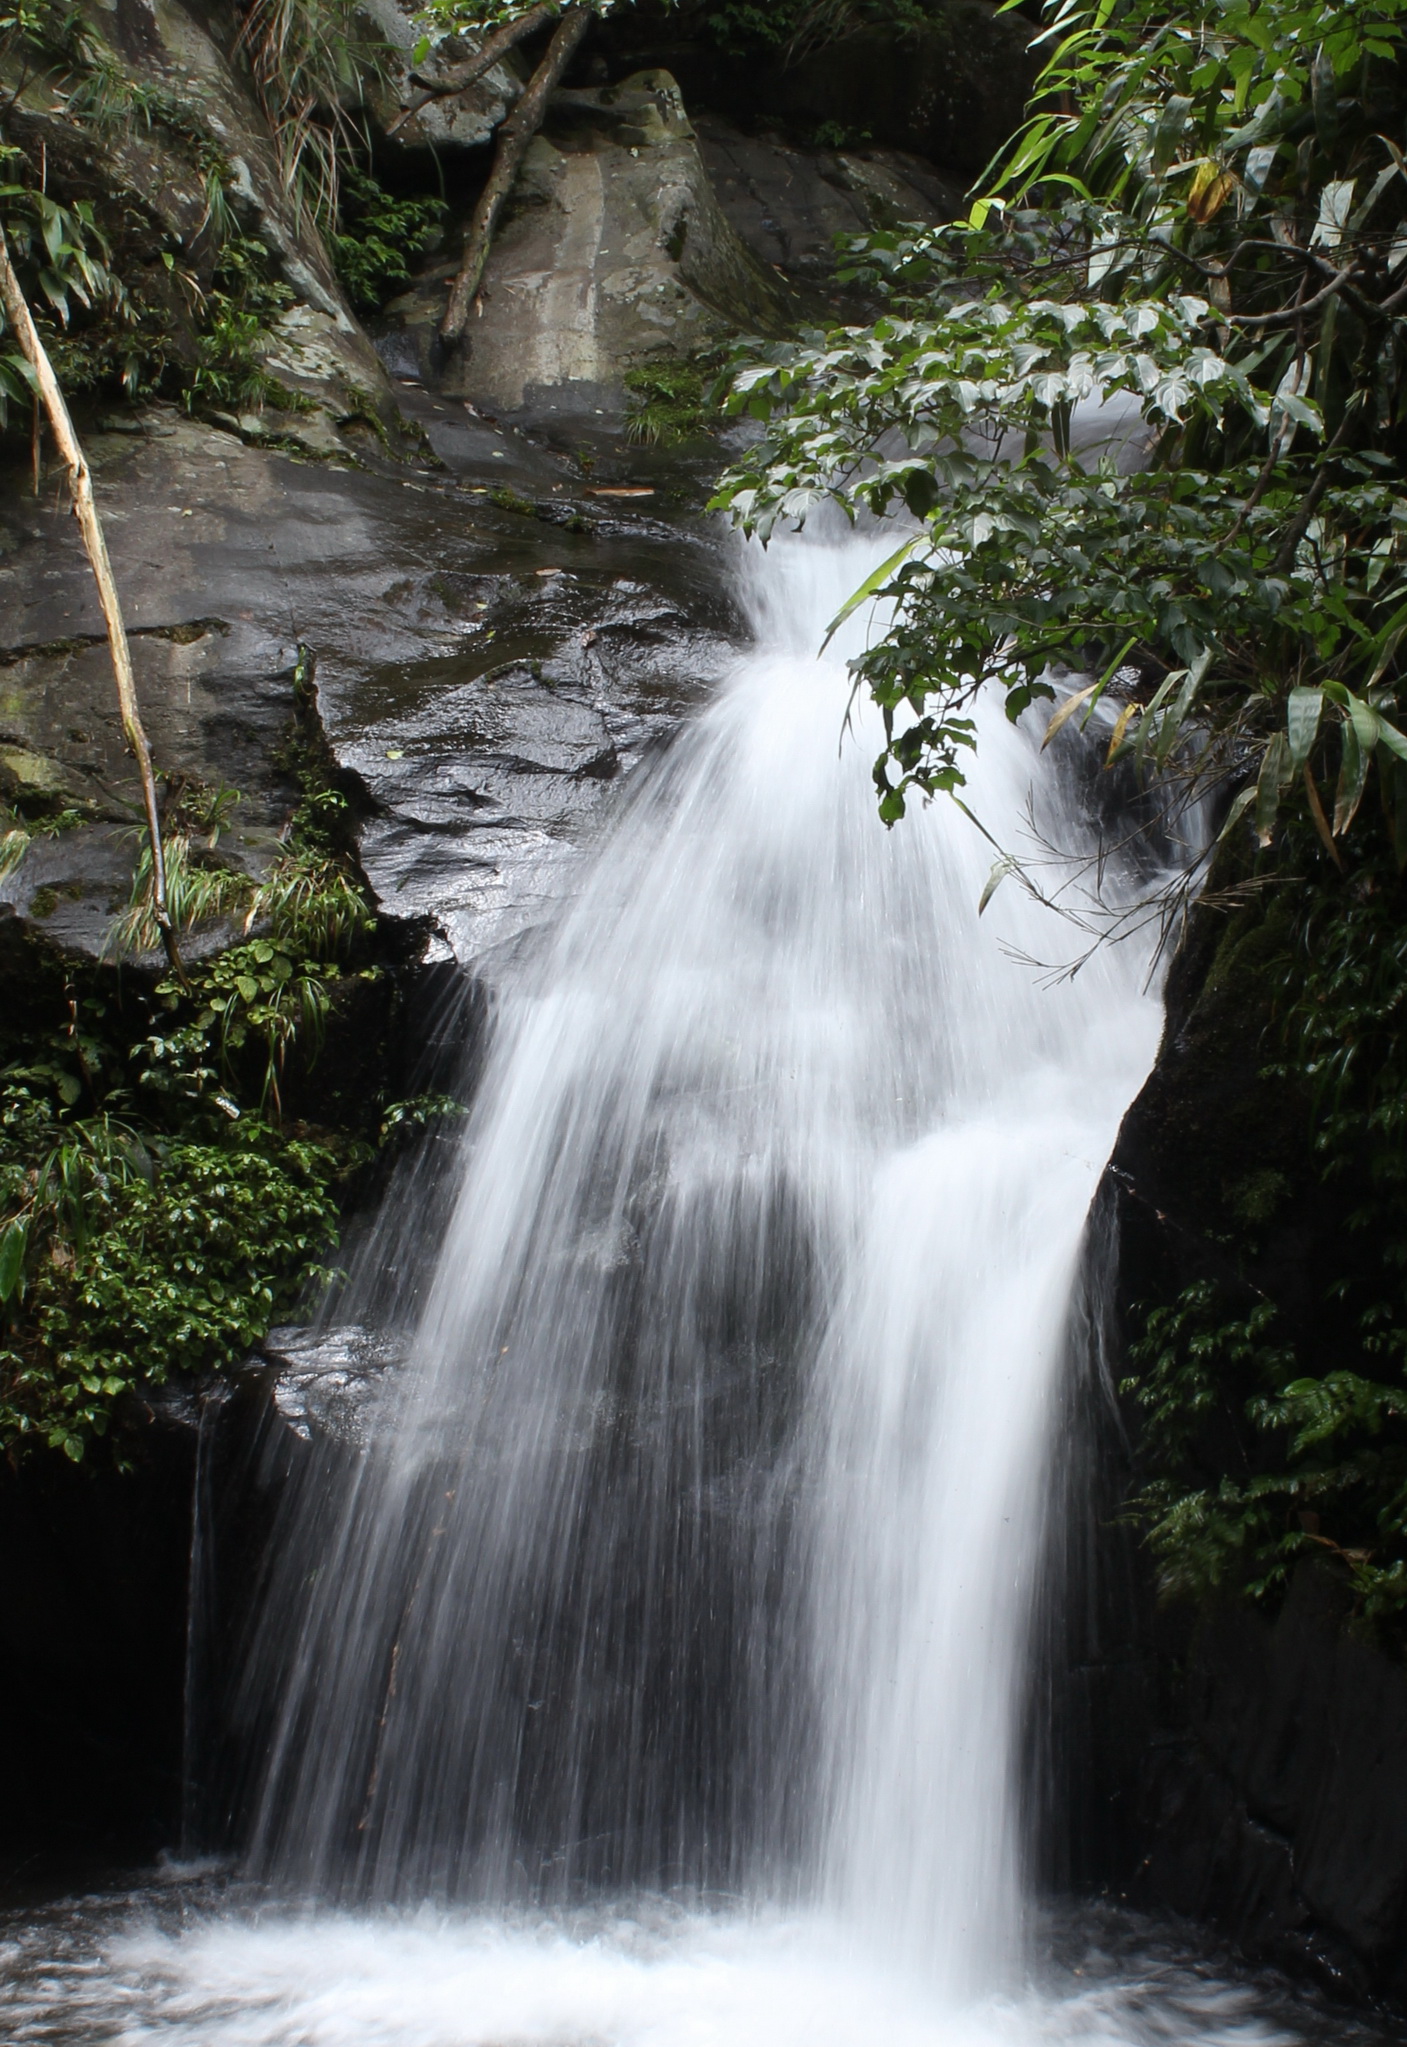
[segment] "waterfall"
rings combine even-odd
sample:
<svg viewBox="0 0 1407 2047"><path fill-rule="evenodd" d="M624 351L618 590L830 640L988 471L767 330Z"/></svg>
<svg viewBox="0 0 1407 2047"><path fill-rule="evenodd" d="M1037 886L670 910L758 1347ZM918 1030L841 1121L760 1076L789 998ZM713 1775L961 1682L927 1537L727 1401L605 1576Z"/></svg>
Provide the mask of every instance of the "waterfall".
<svg viewBox="0 0 1407 2047"><path fill-rule="evenodd" d="M1079 949L1070 929L1013 881L978 919L993 847L955 805L940 799L884 832L866 770L880 739L850 695L846 662L865 626L817 658L827 619L868 568L871 543L852 538L747 551L756 643L717 702L635 783L554 934L506 976L463 1153L462 1184L405 1371L344 1494L312 1503L296 1560L298 1600L269 1619L292 1648L255 1825L254 1866L286 1889L346 1902L514 1908L644 1892L822 1915L836 1942L918 1974L950 2002L999 1985L1020 1953L1023 1894L1016 1757L1062 1335L1085 1214L1121 1115L1153 1058L1160 1017L1140 939L1101 949L1075 977L1050 981L1030 964ZM984 709L966 801L997 841L1094 848L1080 776L1038 756L1038 735Z"/></svg>

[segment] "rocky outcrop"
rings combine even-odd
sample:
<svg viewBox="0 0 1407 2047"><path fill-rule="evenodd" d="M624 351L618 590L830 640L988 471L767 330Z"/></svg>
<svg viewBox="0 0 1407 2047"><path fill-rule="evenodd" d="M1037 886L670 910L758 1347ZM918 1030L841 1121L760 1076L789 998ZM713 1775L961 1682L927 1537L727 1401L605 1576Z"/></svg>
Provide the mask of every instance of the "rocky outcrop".
<svg viewBox="0 0 1407 2047"><path fill-rule="evenodd" d="M734 54L699 18L701 9L687 0L676 10L647 5L616 11L599 32L602 46L619 69L665 64L676 74L692 111L722 115L757 136L812 147L911 152L966 187L1021 124L1040 61L1030 48L1032 21L998 9L988 0L935 0L927 26L866 23L796 58L784 49Z"/></svg>
<svg viewBox="0 0 1407 2047"><path fill-rule="evenodd" d="M690 359L714 348L739 329L778 331L792 312L788 291L746 250L720 209L677 87L669 74L652 71L610 87L559 93L547 129L530 146L506 221L498 233L463 348L441 372L435 338L454 264L446 263L388 309L387 325L402 338L382 350L395 363L432 377L444 391L521 422L537 424L554 417L622 416L625 408L624 372L656 359Z"/></svg>
<svg viewBox="0 0 1407 2047"><path fill-rule="evenodd" d="M1206 1615L1187 1648L1187 1731L1166 1736L1153 1748L1144 1792L1145 1854L1131 1887L1136 1898L1221 1925L1255 1954L1314 1974L1350 1996L1407 1996L1407 1672L1356 1638L1349 1624L1350 1596L1332 1574L1309 1561L1300 1567L1285 1605L1273 1620L1233 1603Z"/></svg>
<svg viewBox="0 0 1407 2047"><path fill-rule="evenodd" d="M748 134L718 115L706 114L695 118L700 150L721 209L740 240L759 262L806 290L835 293L836 238L912 224L931 227L961 210L962 186L923 159L904 152L871 148L832 150L802 148L776 139Z"/></svg>
<svg viewBox="0 0 1407 2047"><path fill-rule="evenodd" d="M241 792L223 848L246 862L263 858L297 797L289 762L299 644L313 655L323 730L360 811L361 857L377 901L412 950L431 943L467 963L540 921L560 893L573 850L617 782L721 669L739 624L722 591L716 539L691 513L660 519L653 500L587 495L612 489L622 456L603 462L589 487L575 464L477 422L461 407L420 399L421 414L453 469L309 465L170 412L153 416L148 433L94 437L96 486L130 623L143 710L162 773ZM93 586L71 519L12 474L4 527L13 542L0 559L0 739L23 774L47 780L53 806L72 805L79 821L35 845L0 889L0 904L43 947L95 956L126 893L135 851L135 785L123 746Z"/></svg>
<svg viewBox="0 0 1407 2047"><path fill-rule="evenodd" d="M123 246L118 253L146 294L167 300L171 325L191 350L192 298L209 287L220 239L210 226L215 213L266 249L273 269L296 299L274 322L264 345L265 368L302 402L297 410L248 414L249 433L298 444L319 455L341 449L344 422L393 419L394 410L380 363L347 303L310 210L288 185L272 129L234 52L241 27L235 10L199 12L179 0L94 2L77 20L91 62L90 89L107 94L113 105L105 115L78 114L55 93L48 69L13 38L7 40L6 119L9 132L51 189L63 197L121 204ZM191 284L183 289L160 260L175 251Z"/></svg>
<svg viewBox="0 0 1407 2047"><path fill-rule="evenodd" d="M412 7L403 7L398 0L361 0L360 11L384 42L386 51L380 75L368 82L369 111L383 138L383 153L400 158L433 153L435 157L480 149L489 142L522 88L514 69L508 64L496 64L475 83L452 94L433 96L430 91L468 54L468 46L456 36L427 36ZM418 64L413 55L424 39L431 45Z"/></svg>

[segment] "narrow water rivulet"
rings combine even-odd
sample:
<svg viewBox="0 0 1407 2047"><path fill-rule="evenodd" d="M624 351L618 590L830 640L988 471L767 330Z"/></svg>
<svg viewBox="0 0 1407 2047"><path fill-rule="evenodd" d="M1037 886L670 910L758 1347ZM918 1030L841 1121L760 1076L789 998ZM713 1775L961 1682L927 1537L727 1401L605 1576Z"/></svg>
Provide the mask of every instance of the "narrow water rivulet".
<svg viewBox="0 0 1407 2047"><path fill-rule="evenodd" d="M846 646L816 658L827 619L869 565L864 541L781 546L746 565L758 641L712 709L639 779L554 934L506 975L463 1159L463 1183L412 1349L346 1496L314 1499L265 1629L288 1649L246 1879L221 1894L77 1914L34 1959L51 1989L35 2001L24 1936L13 1948L17 2038L201 2041L208 2047L527 2047L896 2047L963 2038L1284 2037L1249 1994L1091 1932L1056 1966L1027 1922L1017 1761L1067 1313L1089 1203L1123 1111L1152 1060L1161 1018L1144 939L1102 948L1074 978L1051 982L1030 964L1072 950L1070 931L1014 884L978 916L993 849L956 806L939 800L887 834L875 820L864 716L846 737ZM967 801L1003 845L1037 831L1076 854L1094 842L1075 786L999 715L983 719Z"/></svg>

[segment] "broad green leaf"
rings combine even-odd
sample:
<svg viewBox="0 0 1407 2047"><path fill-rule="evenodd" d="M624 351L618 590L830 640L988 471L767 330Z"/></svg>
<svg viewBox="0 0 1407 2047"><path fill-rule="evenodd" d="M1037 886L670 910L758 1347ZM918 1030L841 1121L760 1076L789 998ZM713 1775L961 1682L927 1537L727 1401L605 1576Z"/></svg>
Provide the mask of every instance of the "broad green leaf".
<svg viewBox="0 0 1407 2047"><path fill-rule="evenodd" d="M1256 787L1255 825L1258 841L1263 848L1270 845L1282 794L1293 774L1287 735L1277 731L1267 745Z"/></svg>
<svg viewBox="0 0 1407 2047"><path fill-rule="evenodd" d="M1350 717L1343 719L1340 727L1342 751L1340 772L1336 789L1332 828L1335 837L1341 837L1347 830L1360 805L1366 782L1369 757L1361 742L1355 721Z"/></svg>
<svg viewBox="0 0 1407 2047"><path fill-rule="evenodd" d="M1290 692L1287 704L1287 732L1292 764L1297 772L1308 759L1317 735L1322 714L1324 695L1323 690L1297 686Z"/></svg>

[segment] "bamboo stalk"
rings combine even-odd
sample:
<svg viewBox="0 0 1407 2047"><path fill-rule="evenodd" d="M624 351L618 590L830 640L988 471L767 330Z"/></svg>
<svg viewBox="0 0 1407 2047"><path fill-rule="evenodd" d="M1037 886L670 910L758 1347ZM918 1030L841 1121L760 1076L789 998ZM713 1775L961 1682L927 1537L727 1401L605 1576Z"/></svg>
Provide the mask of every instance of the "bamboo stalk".
<svg viewBox="0 0 1407 2047"><path fill-rule="evenodd" d="M543 122L551 95L595 16L589 5L579 4L567 8L542 60L517 105L502 126L492 171L469 224L462 263L453 285L439 332L441 342L449 349L461 340L489 255L494 231L528 147Z"/></svg>
<svg viewBox="0 0 1407 2047"><path fill-rule="evenodd" d="M40 397L61 456L67 468L71 500L95 581L107 632L124 735L137 763L143 794L151 856L153 910L170 966L184 984L186 977L176 934L167 907L165 870L156 786L149 743L142 723L121 606L92 489L90 472L63 396L12 263L4 231L0 225L0 299L20 347L34 373Z"/></svg>

